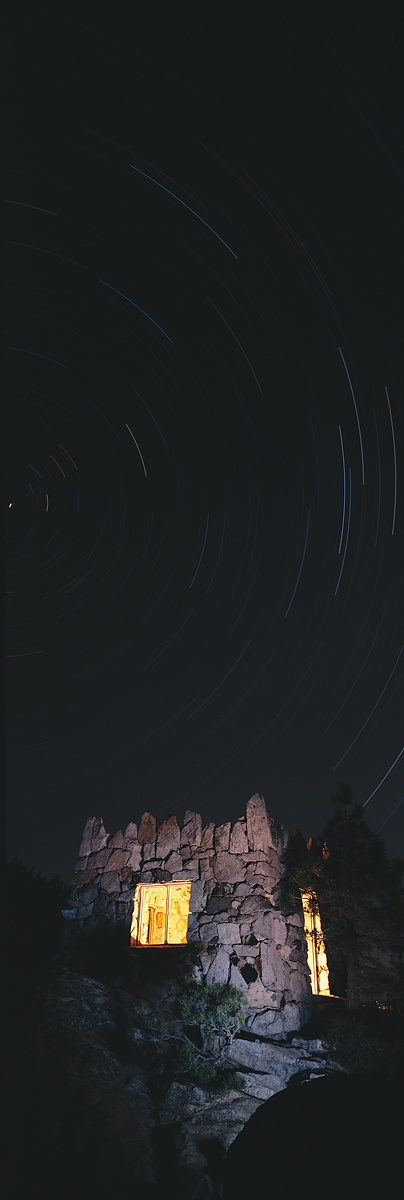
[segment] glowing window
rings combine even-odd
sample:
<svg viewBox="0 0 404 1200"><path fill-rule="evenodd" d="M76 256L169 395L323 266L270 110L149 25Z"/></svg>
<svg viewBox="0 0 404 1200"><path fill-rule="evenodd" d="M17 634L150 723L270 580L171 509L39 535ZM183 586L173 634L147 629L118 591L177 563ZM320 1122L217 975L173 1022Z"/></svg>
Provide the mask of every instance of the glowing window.
<svg viewBox="0 0 404 1200"><path fill-rule="evenodd" d="M312 994L317 995L330 995L329 982L329 976L325 946L320 917L314 893L301 893L304 918L304 925L307 943L307 955L311 978Z"/></svg>
<svg viewBox="0 0 404 1200"><path fill-rule="evenodd" d="M136 889L130 935L131 945L178 945L187 943L187 930L190 900L191 882L172 883L140 884Z"/></svg>

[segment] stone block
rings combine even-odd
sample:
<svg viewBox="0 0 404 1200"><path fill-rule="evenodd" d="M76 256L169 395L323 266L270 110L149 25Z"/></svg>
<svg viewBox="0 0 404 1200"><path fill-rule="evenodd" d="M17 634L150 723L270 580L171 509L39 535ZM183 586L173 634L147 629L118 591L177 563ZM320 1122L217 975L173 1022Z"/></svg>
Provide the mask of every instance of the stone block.
<svg viewBox="0 0 404 1200"><path fill-rule="evenodd" d="M120 891L120 884L118 875L117 871L109 872L107 871L102 875L101 880L101 888L105 891L109 893L117 892L118 894Z"/></svg>
<svg viewBox="0 0 404 1200"><path fill-rule="evenodd" d="M270 911L272 907L269 901L266 897L258 894L259 895L248 895L242 902L240 909L241 916L251 915L252 916L261 911Z"/></svg>
<svg viewBox="0 0 404 1200"><path fill-rule="evenodd" d="M89 903L81 906L77 909L77 918L81 920L86 918L90 916L93 910L93 903Z"/></svg>
<svg viewBox="0 0 404 1200"><path fill-rule="evenodd" d="M88 855L78 859L75 864L74 869L74 875L86 869L88 864Z"/></svg>
<svg viewBox="0 0 404 1200"><path fill-rule="evenodd" d="M90 853L88 860L88 868L95 868L99 870L103 869L107 862L112 852L108 845L108 847L101 850L95 853Z"/></svg>
<svg viewBox="0 0 404 1200"><path fill-rule="evenodd" d="M302 928L304 925L304 918L302 912L297 912L293 914L290 914L285 917L287 925Z"/></svg>
<svg viewBox="0 0 404 1200"><path fill-rule="evenodd" d="M207 901L206 906L206 914L212 914L226 912L228 911L232 902L231 896L210 896Z"/></svg>
<svg viewBox="0 0 404 1200"><path fill-rule="evenodd" d="M141 846L136 844L130 852L128 862L128 868L135 872L139 871L140 867L141 857Z"/></svg>
<svg viewBox="0 0 404 1200"><path fill-rule="evenodd" d="M63 916L65 920L72 921L76 919L77 913L77 907L72 907L68 909L61 910Z"/></svg>
<svg viewBox="0 0 404 1200"><path fill-rule="evenodd" d="M234 897L241 898L245 897L251 894L251 885L245 882L237 884L234 890L233 895Z"/></svg>
<svg viewBox="0 0 404 1200"><path fill-rule="evenodd" d="M97 818L94 823L91 839L91 852L96 852L104 848L109 843L110 837L105 830L102 818Z"/></svg>
<svg viewBox="0 0 404 1200"><path fill-rule="evenodd" d="M181 844L189 844L191 848L195 848L201 845L202 829L201 815L190 810L186 810L184 816L184 821L181 833Z"/></svg>
<svg viewBox="0 0 404 1200"><path fill-rule="evenodd" d="M220 947L211 964L207 973L207 983L210 984L215 982L227 984L230 971L230 962L229 955L223 947Z"/></svg>
<svg viewBox="0 0 404 1200"><path fill-rule="evenodd" d="M289 990L292 992L293 1000L298 1003L306 1001L311 997L311 989L310 978L299 971L290 971L288 979Z"/></svg>
<svg viewBox="0 0 404 1200"><path fill-rule="evenodd" d="M71 882L74 887L79 888L89 883L94 881L98 876L99 872L95 869L88 869L78 873Z"/></svg>
<svg viewBox="0 0 404 1200"><path fill-rule="evenodd" d="M92 883L82 888L78 889L76 899L78 906L86 905L92 902L98 894L99 888L99 883L97 879L97 882Z"/></svg>
<svg viewBox="0 0 404 1200"><path fill-rule="evenodd" d="M199 866L200 878L204 881L209 881L214 879L214 875L213 870L210 864L209 860L201 860Z"/></svg>
<svg viewBox="0 0 404 1200"><path fill-rule="evenodd" d="M190 897L190 912L199 912L203 909L205 909L206 903L206 894L203 881L199 880L192 883Z"/></svg>
<svg viewBox="0 0 404 1200"><path fill-rule="evenodd" d="M91 849L91 840L95 825L98 819L95 817L87 819L83 833L79 853L80 858L88 856Z"/></svg>
<svg viewBox="0 0 404 1200"><path fill-rule="evenodd" d="M215 826L214 822L209 822L202 831L201 838L201 850L209 849L213 849L213 842Z"/></svg>
<svg viewBox="0 0 404 1200"><path fill-rule="evenodd" d="M248 852L248 844L246 832L246 821L240 817L233 827L230 838L230 844L229 846L230 852L236 854Z"/></svg>
<svg viewBox="0 0 404 1200"><path fill-rule="evenodd" d="M154 843L156 839L157 824L156 819L150 812L145 812L142 816L138 834L138 840L141 845L144 845L148 843Z"/></svg>
<svg viewBox="0 0 404 1200"><path fill-rule="evenodd" d="M180 831L175 815L170 815L160 826L157 833L156 856L160 858L165 859L170 853L179 849L180 841Z"/></svg>
<svg viewBox="0 0 404 1200"><path fill-rule="evenodd" d="M229 944L233 945L239 941L240 934L239 933L239 925L235 923L225 923L221 924L218 924L218 933L219 943L224 944Z"/></svg>
<svg viewBox="0 0 404 1200"><path fill-rule="evenodd" d="M282 1015L283 1019L283 1027L285 1032L298 1031L301 1024L299 1004L292 1002L290 1002L285 1004Z"/></svg>
<svg viewBox="0 0 404 1200"><path fill-rule="evenodd" d="M276 849L276 836L274 823L267 813L264 797L256 792L246 804L247 833L249 848L253 850L260 850L267 854L269 848Z"/></svg>
<svg viewBox="0 0 404 1200"><path fill-rule="evenodd" d="M216 827L214 837L214 845L216 851L228 851L229 849L231 823L230 821Z"/></svg>
<svg viewBox="0 0 404 1200"><path fill-rule="evenodd" d="M123 848L131 850L138 842L138 831L137 824L130 821L126 828L125 832L123 836Z"/></svg>
<svg viewBox="0 0 404 1200"><path fill-rule="evenodd" d="M155 842L147 842L143 844L143 862L146 863L151 859L155 859Z"/></svg>
<svg viewBox="0 0 404 1200"><path fill-rule="evenodd" d="M248 986L243 978L243 977L237 967L232 963L230 973L230 985L238 989L243 991L244 993L248 993Z"/></svg>
<svg viewBox="0 0 404 1200"><path fill-rule="evenodd" d="M269 998L268 989L266 989L261 980L257 978L256 980L249 985L248 996L248 1002L251 1007L263 1009L264 1008L269 1007Z"/></svg>
<svg viewBox="0 0 404 1200"><path fill-rule="evenodd" d="M287 975L283 962L274 942L268 942L264 941L261 945L262 973L262 981L265 986L279 991L288 986Z"/></svg>
<svg viewBox="0 0 404 1200"><path fill-rule="evenodd" d="M218 935L218 926L214 923L200 923L200 936L203 941L208 943L212 938Z"/></svg>
<svg viewBox="0 0 404 1200"><path fill-rule="evenodd" d="M123 835L122 830L118 830L110 839L108 844L109 848L122 850L123 846Z"/></svg>
<svg viewBox="0 0 404 1200"><path fill-rule="evenodd" d="M179 871L182 875L184 874L183 865L182 859L180 854L174 851L175 852L170 853L168 857L165 861L165 869L175 876Z"/></svg>
<svg viewBox="0 0 404 1200"><path fill-rule="evenodd" d="M121 849L113 849L111 856L106 864L108 871L119 870L127 866L129 857L129 851Z"/></svg>
<svg viewBox="0 0 404 1200"><path fill-rule="evenodd" d="M230 883L245 880L245 870L242 863L238 857L225 851L220 851L216 856L213 863L213 869L215 877L218 882L223 882Z"/></svg>

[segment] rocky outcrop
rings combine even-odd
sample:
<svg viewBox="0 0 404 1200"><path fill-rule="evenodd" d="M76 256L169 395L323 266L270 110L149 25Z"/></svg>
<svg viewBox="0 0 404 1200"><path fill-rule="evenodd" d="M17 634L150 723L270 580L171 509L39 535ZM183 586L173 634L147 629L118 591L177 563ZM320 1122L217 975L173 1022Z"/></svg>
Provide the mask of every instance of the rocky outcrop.
<svg viewBox="0 0 404 1200"><path fill-rule="evenodd" d="M28 1149L27 1178L21 1193L14 1180L13 1196L20 1197L39 1188L46 1198L62 1193L70 1194L102 1200L117 1192L152 1200L163 1194L174 1200L196 1197L202 1200L220 1196L226 1153L266 1099L285 1090L292 1076L305 1078L339 1068L330 1061L320 1041L283 1045L236 1037L228 1053L228 1066L239 1073L239 1086L222 1091L201 1087L181 1079L162 1086L159 1063L148 1062L141 1051L147 1040L147 1020L151 1016L169 1012L172 981L167 974L155 990L157 1004L143 995L130 993L56 965L46 971L36 1012L36 1035L28 1057L33 1067L31 1088L21 1080L27 1112L24 1118L24 1141Z"/></svg>
<svg viewBox="0 0 404 1200"><path fill-rule="evenodd" d="M200 815L187 809L181 829L172 814L157 828L156 818L148 811L142 815L138 829L134 822L111 837L106 833L101 818L87 820L73 878L63 946L66 963L75 940L90 933L104 921L122 928L122 941L128 942L136 886L142 883L185 881L192 882L187 936L189 970L201 981L230 983L244 992L248 1003L247 1028L261 1037L282 1038L292 1031L297 1032L310 1016L311 990L305 943L302 939L303 911L291 913L282 909L281 882L284 871L284 852L291 840L287 830L276 825L267 812L264 799L258 792L247 801L245 818L215 826L212 821L203 829Z"/></svg>

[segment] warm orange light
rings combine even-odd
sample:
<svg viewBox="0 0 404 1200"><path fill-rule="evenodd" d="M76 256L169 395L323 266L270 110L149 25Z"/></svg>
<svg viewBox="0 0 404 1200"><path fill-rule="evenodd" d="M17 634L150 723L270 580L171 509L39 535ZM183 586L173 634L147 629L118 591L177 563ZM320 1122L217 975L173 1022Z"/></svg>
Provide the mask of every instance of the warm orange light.
<svg viewBox="0 0 404 1200"><path fill-rule="evenodd" d="M185 883L139 884L136 890L130 935L131 945L149 945L186 944L191 885L190 881Z"/></svg>
<svg viewBox="0 0 404 1200"><path fill-rule="evenodd" d="M330 995L328 966L320 917L314 893L301 893L304 918L304 925L307 943L307 955L311 978L312 994L317 995Z"/></svg>

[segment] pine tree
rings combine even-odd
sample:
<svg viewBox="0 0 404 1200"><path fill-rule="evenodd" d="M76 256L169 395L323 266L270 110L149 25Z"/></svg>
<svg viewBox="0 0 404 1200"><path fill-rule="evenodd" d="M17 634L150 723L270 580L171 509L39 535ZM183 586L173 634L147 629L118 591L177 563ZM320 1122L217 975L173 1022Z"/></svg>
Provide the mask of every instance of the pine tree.
<svg viewBox="0 0 404 1200"><path fill-rule="evenodd" d="M348 1011L357 1011L360 1006L360 993L373 1000L387 993L390 1002L400 1009L403 1003L404 899L403 875L404 861L399 858L388 860L382 839L371 830L363 815L363 808L354 801L351 785L340 783L336 794L329 797L334 810L318 840L311 838L306 848L300 833L296 831L288 854L287 891L296 898L301 891L312 893L314 906L318 904L329 959L336 955L343 959L346 969L346 1006Z"/></svg>

